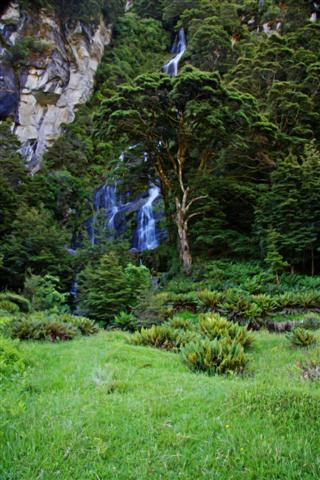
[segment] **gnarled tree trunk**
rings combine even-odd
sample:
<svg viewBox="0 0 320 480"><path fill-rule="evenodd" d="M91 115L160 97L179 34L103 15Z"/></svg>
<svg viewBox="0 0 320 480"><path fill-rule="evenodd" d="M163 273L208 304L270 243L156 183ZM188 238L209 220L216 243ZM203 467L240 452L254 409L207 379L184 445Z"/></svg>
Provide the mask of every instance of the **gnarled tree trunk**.
<svg viewBox="0 0 320 480"><path fill-rule="evenodd" d="M175 222L176 222L178 237L178 246L180 257L182 264L183 271L186 275L190 275L192 270L192 257L189 245L188 236L188 221L186 218L186 209L184 208L183 201L182 204L177 196L175 199L176 207Z"/></svg>

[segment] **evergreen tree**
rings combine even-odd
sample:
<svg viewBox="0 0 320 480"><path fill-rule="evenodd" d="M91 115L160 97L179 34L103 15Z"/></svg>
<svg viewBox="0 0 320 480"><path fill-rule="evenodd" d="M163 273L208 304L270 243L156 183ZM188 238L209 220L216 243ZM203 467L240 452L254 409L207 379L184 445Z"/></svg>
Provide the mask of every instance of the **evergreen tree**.
<svg viewBox="0 0 320 480"><path fill-rule="evenodd" d="M271 227L270 227L267 233L266 240L266 253L265 262L269 269L276 277L277 283L279 283L279 275L285 268L289 266L289 265L283 258L278 249L279 234Z"/></svg>
<svg viewBox="0 0 320 480"><path fill-rule="evenodd" d="M81 311L89 317L101 322L106 326L110 324L117 313L124 311L128 308L131 295L130 287L126 276L117 256L114 252L109 252L101 257L97 264L90 264L86 266L79 275L78 281L79 283L79 303Z"/></svg>

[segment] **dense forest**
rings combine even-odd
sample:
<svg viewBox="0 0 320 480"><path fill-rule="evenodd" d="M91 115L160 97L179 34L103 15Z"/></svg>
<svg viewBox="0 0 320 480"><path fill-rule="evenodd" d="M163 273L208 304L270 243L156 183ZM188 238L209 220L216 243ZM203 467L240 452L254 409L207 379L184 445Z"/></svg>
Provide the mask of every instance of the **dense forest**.
<svg viewBox="0 0 320 480"><path fill-rule="evenodd" d="M1 285L18 291L23 287L26 275L48 273L59 277L65 290L70 286L75 274L101 258L108 249L126 252L133 236L130 228L112 241L102 232L100 241L92 246L88 237L87 221L93 213L92 195L95 189L107 182L118 181L121 189L132 195L146 190L151 181L159 182L165 206L163 222L167 237L156 250L134 255L136 261L142 260L155 272L169 272L170 278L181 270L191 275L193 263L203 265L212 260L258 261L277 275L288 271L314 275L320 269L320 215L319 146L320 94L319 87L320 43L319 6L316 2L300 1L167 1L137 0L126 14L120 14L121 2L67 2L55 0L32 2L24 0L24 8L52 8L69 18L94 19L99 11L114 21L113 42L106 50L97 74L95 92L89 103L80 109L75 122L65 126L64 134L46 154L39 172L31 177L18 152L18 143L5 120L0 124L1 146ZM180 28L186 31L187 49L180 62L179 76L171 77L163 72L162 66L170 57L170 48ZM118 156L131 145L137 146L121 163ZM78 249L75 255L68 254L68 248ZM142 152L147 153L148 161L142 161Z"/></svg>

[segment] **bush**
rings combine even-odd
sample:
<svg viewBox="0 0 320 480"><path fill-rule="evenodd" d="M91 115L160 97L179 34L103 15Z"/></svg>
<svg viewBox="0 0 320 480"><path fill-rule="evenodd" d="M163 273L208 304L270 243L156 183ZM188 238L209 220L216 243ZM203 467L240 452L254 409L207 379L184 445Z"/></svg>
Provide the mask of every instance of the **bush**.
<svg viewBox="0 0 320 480"><path fill-rule="evenodd" d="M199 337L196 332L179 330L166 325L157 326L155 325L148 329L143 329L139 332L135 333L130 340L130 343L141 346L150 346L177 352L184 346L190 342L195 340Z"/></svg>
<svg viewBox="0 0 320 480"><path fill-rule="evenodd" d="M233 322L228 321L226 318L222 317L218 314L208 314L200 316L199 323L201 332L210 340L221 339L228 337L232 340L236 341L245 348L249 348L252 344L254 340L253 336L249 333L246 327L243 327Z"/></svg>
<svg viewBox="0 0 320 480"><path fill-rule="evenodd" d="M167 325L174 329L182 330L186 331L190 331L195 329L195 324L191 321L190 320L178 317L174 317L174 318L170 320L165 324Z"/></svg>
<svg viewBox="0 0 320 480"><path fill-rule="evenodd" d="M159 325L167 320L173 316L173 308L167 304L167 295L165 294L149 295L147 294L141 298L139 303L132 310L133 314L137 320L137 328L145 328L150 327L153 325Z"/></svg>
<svg viewBox="0 0 320 480"><path fill-rule="evenodd" d="M130 303L129 303L132 298L132 293L128 284L127 278L120 263L118 256L114 252L110 252L102 256L98 263L99 264L89 265L79 274L79 302L81 311L88 317L103 323L106 327L111 324L115 316L121 311L125 311Z"/></svg>
<svg viewBox="0 0 320 480"><path fill-rule="evenodd" d="M24 297L13 292L6 291L0 293L0 301L9 301L17 305L18 306L20 311L24 313L29 313L31 310L31 305L29 301Z"/></svg>
<svg viewBox="0 0 320 480"><path fill-rule="evenodd" d="M83 336L89 336L98 333L99 329L98 325L92 320L88 318L80 316L76 316L68 314L63 314L65 315L59 315L56 317L59 322L67 323L75 326Z"/></svg>
<svg viewBox="0 0 320 480"><path fill-rule="evenodd" d="M21 340L32 340L41 341L49 340L53 342L71 340L77 336L79 332L76 326L71 324L52 320L53 321L45 321L31 320L27 318L23 318L13 323L10 328L11 337L20 339Z"/></svg>
<svg viewBox="0 0 320 480"><path fill-rule="evenodd" d="M16 375L22 374L30 363L30 359L20 350L19 346L19 342L10 339L4 338L0 336L0 380Z"/></svg>
<svg viewBox="0 0 320 480"><path fill-rule="evenodd" d="M2 311L11 314L15 314L19 312L19 308L18 305L8 300L0 300L0 311Z"/></svg>
<svg viewBox="0 0 320 480"><path fill-rule="evenodd" d="M316 339L315 335L304 329L299 327L297 327L289 333L287 335L288 340L291 342L292 346L301 347L308 347L315 344L316 343Z"/></svg>
<svg viewBox="0 0 320 480"><path fill-rule="evenodd" d="M190 311L194 313L197 311L198 304L198 300L196 292L193 292L176 294L169 292L167 296L167 302L172 308L175 313L181 311Z"/></svg>
<svg viewBox="0 0 320 480"><path fill-rule="evenodd" d="M222 301L222 293L217 291L211 291L207 289L199 292L198 295L200 307L203 310L213 310L217 309L217 308Z"/></svg>
<svg viewBox="0 0 320 480"><path fill-rule="evenodd" d="M137 329L137 320L135 316L131 313L128 313L123 311L116 315L112 323L112 327L121 329L122 330L133 332Z"/></svg>
<svg viewBox="0 0 320 480"><path fill-rule="evenodd" d="M46 275L42 277L38 275L30 275L26 277L24 285L24 292L32 302L33 306L36 310L49 310L59 312L64 312L68 310L68 308L66 304L69 294L60 292L60 279L52 275Z"/></svg>
<svg viewBox="0 0 320 480"><path fill-rule="evenodd" d="M210 375L223 374L234 372L238 373L243 371L247 363L247 358L241 345L235 340L231 341L230 337L225 337L219 340L217 339L211 341L207 339L200 339L186 345L182 350L182 356L188 367L192 370L205 372Z"/></svg>

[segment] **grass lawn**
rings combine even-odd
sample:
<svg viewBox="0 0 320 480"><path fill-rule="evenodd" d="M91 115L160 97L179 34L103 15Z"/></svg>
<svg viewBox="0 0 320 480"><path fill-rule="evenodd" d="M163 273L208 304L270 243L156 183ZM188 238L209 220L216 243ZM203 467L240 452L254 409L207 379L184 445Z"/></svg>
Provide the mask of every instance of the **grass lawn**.
<svg viewBox="0 0 320 480"><path fill-rule="evenodd" d="M125 334L103 332L96 336L59 344L25 344L24 349L32 351L36 363L25 377L2 386L0 392L0 480L93 480L208 479L227 480L320 479L320 385L302 379L296 363L313 352L292 349L284 336L263 332L256 334L255 346L250 354L250 363L245 377L210 377L192 373L182 364L179 355L153 349L127 345Z"/></svg>

